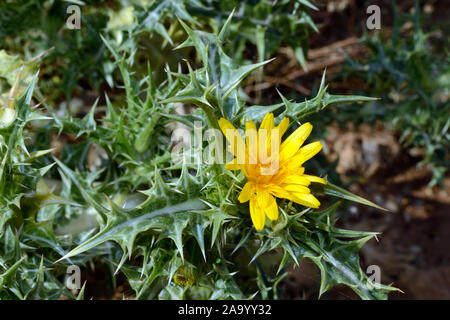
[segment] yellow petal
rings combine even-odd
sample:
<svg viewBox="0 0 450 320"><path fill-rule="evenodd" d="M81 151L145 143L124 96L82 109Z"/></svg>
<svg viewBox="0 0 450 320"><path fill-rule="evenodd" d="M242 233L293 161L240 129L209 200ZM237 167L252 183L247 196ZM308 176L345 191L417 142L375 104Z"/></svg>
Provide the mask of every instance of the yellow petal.
<svg viewBox="0 0 450 320"><path fill-rule="evenodd" d="M238 165L237 160L236 158L231 161L225 164L225 167L226 169L231 171L236 170L241 170L242 168L242 164L239 164Z"/></svg>
<svg viewBox="0 0 450 320"><path fill-rule="evenodd" d="M292 200L297 203L307 207L316 208L317 208L320 206L320 202L311 194L297 193L292 193L293 197Z"/></svg>
<svg viewBox="0 0 450 320"><path fill-rule="evenodd" d="M269 193L265 191L258 191L257 194L257 199L258 205L259 207L264 209L265 208L268 206L270 199L269 197L271 197Z"/></svg>
<svg viewBox="0 0 450 320"><path fill-rule="evenodd" d="M274 221L278 219L278 206L276 201L274 197L270 195L269 196L269 201L267 206L265 209L266 214L269 218L270 220Z"/></svg>
<svg viewBox="0 0 450 320"><path fill-rule="evenodd" d="M255 198L251 198L250 201L250 212L251 218L256 230L261 230L264 228L265 220L265 215L263 210L259 207L257 202Z"/></svg>
<svg viewBox="0 0 450 320"><path fill-rule="evenodd" d="M232 124L227 120L225 118L221 118L218 122L221 129L226 138L230 143L228 150L234 154L235 156L239 156L240 163L245 162L245 145L244 141L242 137Z"/></svg>
<svg viewBox="0 0 450 320"><path fill-rule="evenodd" d="M311 143L300 148L299 150L293 159L293 160L301 165L302 164L313 157L315 155L322 149L322 144L319 140L315 142Z"/></svg>
<svg viewBox="0 0 450 320"><path fill-rule="evenodd" d="M297 162L293 161L288 161L290 162L285 162L283 165L284 169L285 167L289 173L289 174L298 175L303 175L305 168L300 166ZM295 158L290 158L293 159Z"/></svg>
<svg viewBox="0 0 450 320"><path fill-rule="evenodd" d="M258 149L259 161L265 164L269 163L268 162L268 155L270 155L272 129L276 128L274 127L274 117L273 113L267 113L264 118L259 128L258 133L259 147Z"/></svg>
<svg viewBox="0 0 450 320"><path fill-rule="evenodd" d="M270 151L270 134L271 132L266 129L262 129L260 128L258 132L258 157L259 163L263 164L267 164L269 163Z"/></svg>
<svg viewBox="0 0 450 320"><path fill-rule="evenodd" d="M264 118L261 124L259 130L264 129L268 131L269 131L274 128L274 117L273 113L267 113Z"/></svg>
<svg viewBox="0 0 450 320"><path fill-rule="evenodd" d="M247 145L249 142L248 135L257 135L257 131L255 123L252 121L248 121L247 120L245 129L246 131L246 139Z"/></svg>
<svg viewBox="0 0 450 320"><path fill-rule="evenodd" d="M230 129L235 130L237 129L228 121L228 120L224 118L220 118L218 122L219 126L224 134L226 134L226 131Z"/></svg>
<svg viewBox="0 0 450 320"><path fill-rule="evenodd" d="M256 127L256 126L253 121L249 121L247 122L246 123L246 143L249 154L249 164L257 164L258 141L258 133Z"/></svg>
<svg viewBox="0 0 450 320"><path fill-rule="evenodd" d="M253 191L253 185L251 182L247 182L242 189L242 190L238 198L239 203L243 203L249 201L251 197L251 195Z"/></svg>
<svg viewBox="0 0 450 320"><path fill-rule="evenodd" d="M271 184L270 183L267 187L268 191L273 195L278 198L282 198L289 199L290 197L290 196L289 192L285 190L281 187L277 185Z"/></svg>
<svg viewBox="0 0 450 320"><path fill-rule="evenodd" d="M325 180L322 178L316 176L308 175L303 175L303 177L304 177L309 180L309 181L323 184L327 184L326 180Z"/></svg>
<svg viewBox="0 0 450 320"><path fill-rule="evenodd" d="M287 176L282 180L282 183L287 184L297 184L307 186L309 186L311 182L310 180L306 178L301 174L291 174Z"/></svg>
<svg viewBox="0 0 450 320"><path fill-rule="evenodd" d="M302 185L296 184L290 184L288 185L284 185L283 188L284 189L289 192L299 193L303 193L307 194L310 193L310 189L307 187Z"/></svg>
<svg viewBox="0 0 450 320"><path fill-rule="evenodd" d="M282 144L280 148L280 158L284 160L291 158L295 154L296 154L300 147L307 138L311 132L313 127L310 123L305 123L294 131Z"/></svg>
<svg viewBox="0 0 450 320"><path fill-rule="evenodd" d="M280 131L280 140L288 128L289 124L289 119L287 118L283 118L283 119L277 127Z"/></svg>

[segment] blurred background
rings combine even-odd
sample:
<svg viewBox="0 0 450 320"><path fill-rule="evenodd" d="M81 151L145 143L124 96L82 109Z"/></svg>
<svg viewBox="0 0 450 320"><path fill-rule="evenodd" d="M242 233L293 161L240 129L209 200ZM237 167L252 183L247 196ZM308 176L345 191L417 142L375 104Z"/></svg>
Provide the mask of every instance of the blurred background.
<svg viewBox="0 0 450 320"><path fill-rule="evenodd" d="M312 14L312 18L320 27L320 33L310 37L309 65L311 71L300 76L299 83L312 90L311 85L320 74L311 69L326 67L332 93L358 93L381 98L377 103L352 106L330 113L330 118L326 121L325 140L327 144L326 157L343 183L348 185L350 190L387 208L389 212L383 213L364 206L352 205L340 219L340 225L350 229L381 231L377 242L374 238L361 249L362 266L377 265L381 267L382 283L392 283L403 291L391 293L389 299L450 299L450 249L450 231L449 122L450 117L449 94L449 6L439 1L420 1L420 19L414 1L355 1L337 0L322 2L326 9ZM312 263L304 261L302 266L292 272L293 286L288 289L293 295L313 298L318 282L318 272ZM365 7L376 3L381 9L381 30L368 32L362 25L366 15ZM326 293L323 298L338 299L352 299L356 297L352 291L342 287Z"/></svg>
<svg viewBox="0 0 450 320"><path fill-rule="evenodd" d="M315 125L314 134L325 143L324 153L311 164L311 169L324 168L330 180L386 208L390 212L382 212L365 206L352 204L340 207L338 225L349 229L381 232L377 242L374 238L361 249L362 266L379 265L382 283L392 284L404 291L389 294L391 299L450 299L450 178L449 174L450 126L449 90L450 86L449 48L450 8L446 1L359 1L353 0L305 1L275 1L263 0L233 1L137 1L6 1L0 3L0 98L4 100L15 77L5 65L25 64L30 75L34 69L40 68L39 96L42 104L50 106L59 113L82 117L87 113L98 96L102 105L105 91L112 100L122 100L119 76L99 34L114 42L118 51L129 56L133 61L136 75L145 74L149 60L157 82L163 81L167 75L164 66L176 67L183 58L199 62L191 49L172 50L186 38L176 16L203 30L218 30L234 8L235 13L225 47L237 62L253 62L275 57L274 61L249 77L243 87L249 103L265 105L280 102L279 92L289 99L300 101L315 95L325 70L330 92L334 94L356 94L380 98L375 102L327 109L309 120ZM282 285L285 299L316 299L319 291L319 272L312 262L303 260L298 268L292 268L286 281ZM89 273L87 295L99 298L121 298L130 291L125 282L107 294L103 291L104 272ZM80 6L82 15L80 31L66 28L68 5ZM323 295L320 299L358 299L352 291L344 287L337 287ZM380 29L368 30L366 22L370 15L366 11L370 5L377 5L380 10ZM51 138L55 153L62 152L65 144L77 143L76 139L65 135Z"/></svg>

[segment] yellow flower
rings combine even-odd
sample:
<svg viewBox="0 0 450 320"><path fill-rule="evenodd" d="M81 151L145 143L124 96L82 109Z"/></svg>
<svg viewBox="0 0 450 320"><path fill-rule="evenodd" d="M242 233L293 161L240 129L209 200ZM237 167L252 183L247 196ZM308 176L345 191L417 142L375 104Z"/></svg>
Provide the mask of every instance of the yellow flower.
<svg viewBox="0 0 450 320"><path fill-rule="evenodd" d="M326 180L315 176L304 174L305 169L301 166L322 149L321 141L313 142L301 147L304 142L312 131L312 125L308 123L303 124L297 129L281 144L281 139L289 125L289 118L284 118L278 126L274 126L274 117L272 113L268 113L264 118L258 131L253 121L246 122L246 128L245 141L229 121L223 118L219 119L219 126L230 144L228 149L236 157L224 167L229 170L242 170L247 179L238 199L241 203L250 201L250 215L256 230L263 230L266 216L273 221L278 220L278 206L275 198L284 198L307 207L318 208L321 203L310 193L309 184L313 182L325 184Z"/></svg>

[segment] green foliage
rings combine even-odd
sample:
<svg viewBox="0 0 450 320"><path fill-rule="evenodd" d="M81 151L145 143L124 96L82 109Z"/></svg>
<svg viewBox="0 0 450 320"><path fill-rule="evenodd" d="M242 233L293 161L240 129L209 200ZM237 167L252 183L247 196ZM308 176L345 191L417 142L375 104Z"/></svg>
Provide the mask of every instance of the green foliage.
<svg viewBox="0 0 450 320"><path fill-rule="evenodd" d="M449 116L450 111L449 92L450 65L448 59L448 39L444 39L443 48L431 40L431 33L424 32L421 20L419 2L416 2L415 14L409 15L400 13L394 3L394 25L392 38L384 39L380 33L376 33L372 36L365 34L361 41L369 50L369 56L364 61L356 61L349 59L344 75L355 74L364 79L368 86L364 94L379 96L381 100L367 105L363 108L358 107L359 112L352 112L351 118L355 121L369 121L380 119L391 124L401 135L401 140L405 146L419 147L425 149L422 165L431 164L433 169L433 178L430 184L442 183L449 166L450 134L449 136L450 120ZM401 27L407 22L412 23L412 29L406 35L402 34Z"/></svg>
<svg viewBox="0 0 450 320"><path fill-rule="evenodd" d="M12 121L4 122L5 118L2 118L0 155L2 159L0 174L0 237L1 241L0 264L0 294L2 298L9 299L17 298L22 299L56 299L63 294L72 296L57 279L58 272L51 272L52 255L63 253L62 244L58 243L51 230L40 227L35 218L39 209L60 202L58 198L47 192L40 187L39 182L52 165L46 166L39 165L35 160L49 152L41 151L29 153L26 146L25 140L29 138L25 128L30 122L48 119L29 108L38 74L35 74L27 91L16 101Z"/></svg>
<svg viewBox="0 0 450 320"><path fill-rule="evenodd" d="M21 59L28 60L38 57L42 57L40 89L47 100L60 102L63 98L68 99L76 92L86 88L98 89L105 81L112 87L121 79L114 72L114 61L109 59L108 51L98 34L106 29L105 37L119 53L128 54L134 57L130 61L150 60L158 71L155 75L158 81L162 81L166 78L162 68L167 64L175 66L181 58L186 57L190 53L179 51L174 54L173 47L183 41L184 33L177 19L196 26L198 30L219 30L234 9L235 13L228 29L229 36L226 43L226 51L233 54L233 60L240 64L249 59L261 62L272 54L283 44L287 44L295 50L301 64L305 66L304 57L308 48L308 36L317 29L307 11L317 8L307 0L262 1L168 0L146 1L142 0L110 1L90 1L76 2L81 11L81 30L69 30L65 24L70 15L66 9L73 4L69 1L38 0L22 1L8 1L0 3L0 46L10 54L21 54ZM243 50L250 44L257 46L257 57L246 57Z"/></svg>
<svg viewBox="0 0 450 320"><path fill-rule="evenodd" d="M148 65L142 77L131 70L136 54L122 50L115 39L102 39L121 78L123 96L117 95L112 101L106 95L103 103L98 99L83 118L58 114L51 105L45 104L45 110L30 106L34 97L41 98L35 91L38 74L33 77L27 90L18 97L12 95L12 106L2 105L0 188L0 297L4 299L56 299L63 295L73 299L91 298L86 295L89 283L76 296L63 285L67 267L74 264L89 272L94 265L102 265L111 278L113 287L119 273L125 276L137 299L250 299L255 297L267 299L283 297L279 289L289 265L307 257L316 263L322 274L320 294L340 283L350 286L362 299L385 299L394 288L371 283L359 265L358 251L375 233L344 230L335 227L333 215L339 203L319 212L285 201L280 201L280 218L259 232L252 227L247 204L239 204L237 199L244 182L243 174L234 174L219 164L209 164L203 161L180 164L173 159L170 151L174 146L168 126L177 121L186 124L198 121L207 129L218 128L218 118L224 116L241 128L246 119L260 120L265 113L275 110L278 115L291 117L294 125L310 114L319 112L328 106L347 102L373 100L366 97L333 95L326 92L325 77L316 97L301 103L293 103L282 97L282 103L271 106L247 106L240 86L244 78L270 61L260 61L254 64L241 64L226 54L227 30L233 22L231 15L220 31L211 33L195 29L179 20L188 37L178 48L193 47L201 64L197 69L188 64L188 74L167 69L167 79L158 83L154 80L152 69ZM373 206L377 206L330 183L316 192ZM67 143L59 155L50 155L50 134L72 136L77 143ZM182 103L197 106L193 114L178 114L175 107ZM88 160L93 147L103 151L97 154L100 161L93 167ZM180 2L175 2L170 10L184 10ZM157 23L150 23L161 34L165 34ZM131 21L118 12L117 20ZM301 6L312 6L308 1L299 1ZM120 26L120 22L111 22L110 28ZM199 155L194 148L191 155L195 159ZM184 21L190 18L178 13Z"/></svg>
<svg viewBox="0 0 450 320"><path fill-rule="evenodd" d="M66 27L66 21L69 16L66 9L72 3L63 1L37 0L21 1L3 1L0 5L0 46L11 54L21 54L21 59L30 60L34 57L44 55L41 67L41 73L44 77L40 84L41 89L48 100L61 99L61 93L70 98L74 89L79 89L82 78L86 79L93 87L98 87L104 80L104 67L103 54L105 50L97 32L106 27L107 17L103 11L105 2L90 1L89 9L83 11L82 22L84 28L78 32L70 30Z"/></svg>

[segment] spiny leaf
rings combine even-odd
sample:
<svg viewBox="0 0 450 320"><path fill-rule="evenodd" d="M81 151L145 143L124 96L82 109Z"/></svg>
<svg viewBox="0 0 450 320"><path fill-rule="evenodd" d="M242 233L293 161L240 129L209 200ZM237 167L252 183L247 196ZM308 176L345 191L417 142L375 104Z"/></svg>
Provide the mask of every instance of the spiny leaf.
<svg viewBox="0 0 450 320"><path fill-rule="evenodd" d="M199 199L192 199L176 204L166 206L156 209L149 203L144 209L126 210L114 206L108 214L108 220L106 226L97 234L82 244L72 250L58 261L63 260L81 253L109 240L115 240L126 248L130 248L136 235L152 228L151 220L160 216L174 216L178 213L188 211L205 209L206 205Z"/></svg>
<svg viewBox="0 0 450 320"><path fill-rule="evenodd" d="M325 194L334 196L356 202L376 208L384 211L388 211L385 209L379 206L372 202L354 194L348 191L329 182L327 182L327 184L323 186L323 190Z"/></svg>
<svg viewBox="0 0 450 320"><path fill-rule="evenodd" d="M359 262L358 251L363 244L373 236L369 236L358 240L348 241L342 241L334 239L325 233L319 232L307 236L298 233L294 235L297 241L297 245L293 248L298 260L307 257L314 261L321 271L321 279L320 294L321 294L337 284L341 283L350 287L363 299L386 299L388 292L393 291L398 289L392 287L380 285L373 285L360 267Z"/></svg>
<svg viewBox="0 0 450 320"><path fill-rule="evenodd" d="M86 280L83 284L83 285L76 298L76 300L84 300L84 294L85 292Z"/></svg>
<svg viewBox="0 0 450 320"><path fill-rule="evenodd" d="M206 260L205 245L204 237L205 229L210 225L210 221L204 217L200 214L196 214L195 221L190 229L191 234L195 237L202 253L204 260L205 262Z"/></svg>

